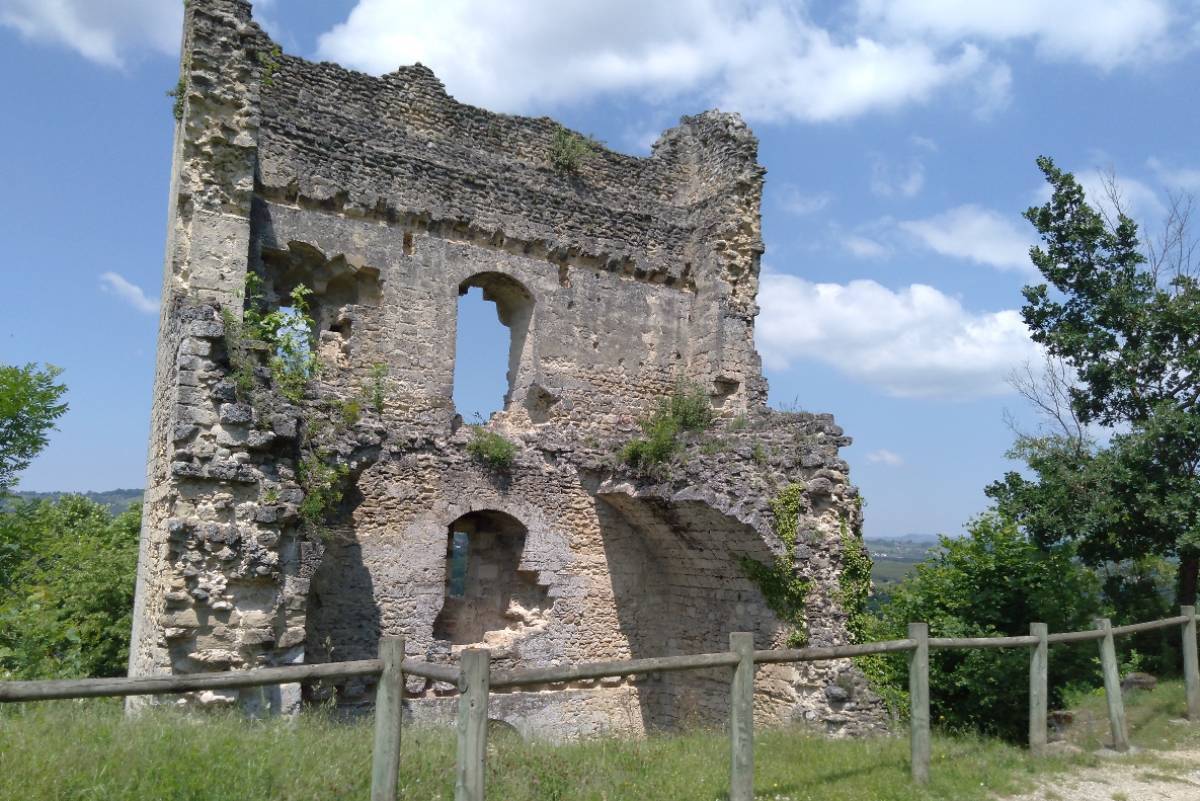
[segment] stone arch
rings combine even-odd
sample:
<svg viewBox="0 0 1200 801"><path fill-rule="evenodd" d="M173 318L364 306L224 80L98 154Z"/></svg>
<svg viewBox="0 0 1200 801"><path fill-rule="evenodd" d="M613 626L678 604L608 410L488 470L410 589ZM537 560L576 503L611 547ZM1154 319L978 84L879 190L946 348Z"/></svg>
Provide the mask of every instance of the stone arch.
<svg viewBox="0 0 1200 801"><path fill-rule="evenodd" d="M522 400L528 395L535 371L533 325L534 321L535 301L533 295L521 282L509 275L497 272L478 272L461 281L457 290L460 297L474 287L482 290L484 300L495 304L499 321L509 330L510 340L507 369L507 389L503 399L503 409L509 410L515 400ZM456 362L461 354L455 353Z"/></svg>
<svg viewBox="0 0 1200 801"><path fill-rule="evenodd" d="M521 568L529 530L522 522L508 513L492 509L481 509L460 515L446 527L446 563L443 605L433 624L433 638L453 646L476 644L496 645L518 639L530 630L544 626L550 601L547 587L539 583L538 571Z"/></svg>

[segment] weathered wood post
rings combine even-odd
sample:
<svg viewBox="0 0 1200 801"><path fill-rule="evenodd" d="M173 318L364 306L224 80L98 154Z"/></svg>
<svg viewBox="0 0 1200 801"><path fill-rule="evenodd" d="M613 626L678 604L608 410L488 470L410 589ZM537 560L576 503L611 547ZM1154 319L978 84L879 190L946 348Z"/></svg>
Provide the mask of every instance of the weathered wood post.
<svg viewBox="0 0 1200 801"><path fill-rule="evenodd" d="M911 771L914 782L924 784L928 782L931 747L930 741L929 680L929 646L928 627L926 623L909 623L908 638L916 641L917 645L909 654L909 674L911 737Z"/></svg>
<svg viewBox="0 0 1200 801"><path fill-rule="evenodd" d="M1110 619L1098 619L1095 626L1104 632L1104 636L1100 641L1100 651L1109 718L1114 750L1124 752L1129 750L1129 745L1122 692L1111 623Z"/></svg>
<svg viewBox="0 0 1200 801"><path fill-rule="evenodd" d="M1187 716L1190 721L1195 722L1200 721L1200 662L1197 655L1197 625L1196 610L1194 606L1183 606L1180 613L1188 619L1182 628L1183 644L1182 642L1184 675L1187 701Z"/></svg>
<svg viewBox="0 0 1200 801"><path fill-rule="evenodd" d="M468 649L461 652L460 695L458 718L458 733L455 801L485 801L485 769L487 745L486 741L488 714L490 652L486 649Z"/></svg>
<svg viewBox="0 0 1200 801"><path fill-rule="evenodd" d="M1029 749L1033 756L1044 756L1047 744L1048 686L1048 628L1045 623L1030 623L1030 635L1038 638L1038 642L1031 648L1030 665L1029 712Z"/></svg>
<svg viewBox="0 0 1200 801"><path fill-rule="evenodd" d="M379 643L379 656L383 663L383 670L378 682L375 705L375 728L372 763L371 801L396 801L400 761L402 704L405 679L402 670L405 649L403 637L383 636Z"/></svg>
<svg viewBox="0 0 1200 801"><path fill-rule="evenodd" d="M753 703L755 666L753 633L730 633L730 650L740 658L734 672L731 689L731 719L730 726L731 748L731 771L729 801L754 801L753 783L754 761L753 754Z"/></svg>

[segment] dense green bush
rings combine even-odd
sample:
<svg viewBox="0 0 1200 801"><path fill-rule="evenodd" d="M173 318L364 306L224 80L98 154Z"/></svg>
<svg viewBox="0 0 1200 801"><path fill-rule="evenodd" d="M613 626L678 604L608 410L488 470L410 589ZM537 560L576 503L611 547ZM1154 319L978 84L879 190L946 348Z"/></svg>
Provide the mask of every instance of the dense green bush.
<svg viewBox="0 0 1200 801"><path fill-rule="evenodd" d="M56 501L23 501L6 498L0 514L0 679L56 678L124 675L127 666L141 513L138 505L115 517L103 506L79 496L66 496Z"/></svg>
<svg viewBox="0 0 1200 801"><path fill-rule="evenodd" d="M942 538L940 548L897 587L890 602L884 607L870 639L904 639L909 621L928 622L932 637L973 637L1029 634L1029 622L1045 622L1053 632L1090 628L1102 605L1097 576L1076 561L1068 549L1044 550L1029 541L1013 523L989 512L971 522L967 536L960 539ZM967 729L1018 740L1026 736L1028 701L1028 654L1026 649L935 649L930 658L931 710L934 722L949 729ZM1057 705L1069 684L1095 681L1095 648L1065 647L1056 650L1050 662L1050 702ZM891 658L891 669L878 672L893 683L893 694L907 680L902 657Z"/></svg>

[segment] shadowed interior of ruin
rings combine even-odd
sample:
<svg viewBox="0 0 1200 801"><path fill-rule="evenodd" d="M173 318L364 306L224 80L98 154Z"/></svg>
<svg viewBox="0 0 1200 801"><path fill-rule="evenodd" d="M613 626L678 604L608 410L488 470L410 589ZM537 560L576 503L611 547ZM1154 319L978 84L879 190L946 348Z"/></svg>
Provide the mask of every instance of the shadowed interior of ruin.
<svg viewBox="0 0 1200 801"><path fill-rule="evenodd" d="M774 556L759 533L700 502L669 503L615 493L601 496L597 505L619 625L629 644L631 659L728 650L729 631L755 631L757 641L766 644L781 624L768 609L758 587L747 579L739 561L745 557L768 563ZM647 729L669 729L681 726L716 725L728 717L728 672L719 670L671 672L650 677L639 694L642 718Z"/></svg>
<svg viewBox="0 0 1200 801"><path fill-rule="evenodd" d="M443 606L433 625L433 638L456 645L485 642L489 632L515 632L542 619L548 598L546 588L538 585L536 572L520 570L520 564L526 541L526 529L514 518L501 512L481 511L461 516L449 526L447 536L446 592Z"/></svg>

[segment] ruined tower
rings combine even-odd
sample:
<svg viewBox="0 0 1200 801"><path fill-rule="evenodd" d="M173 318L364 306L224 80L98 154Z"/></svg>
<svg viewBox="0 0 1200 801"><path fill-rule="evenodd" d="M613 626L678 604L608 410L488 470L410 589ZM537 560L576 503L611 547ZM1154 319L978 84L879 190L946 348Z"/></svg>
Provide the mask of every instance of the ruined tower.
<svg viewBox="0 0 1200 801"><path fill-rule="evenodd" d="M410 656L449 662L466 645L487 646L500 666L538 665L725 650L730 631L753 631L760 649L797 641L834 645L849 641L843 563L858 545L859 503L838 450L849 442L829 415L771 412L753 339L761 244L759 207L764 173L753 134L734 113L705 112L664 133L646 159L597 148L565 166L555 149L576 138L553 121L496 114L455 102L430 70L417 64L377 78L284 55L254 23L245 0L192 0L187 4L145 512L130 672L140 676L374 657L379 634L404 634ZM724 719L728 679L721 670L495 694L491 714L524 730L571 736ZM481 287L512 334L505 407L483 427L516 446L511 460L482 460L452 403L457 298L470 287ZM879 712L851 664L761 667L758 714L773 720L805 719L837 732L873 725ZM300 285L310 290L315 374L284 393L268 365L275 354L245 337L242 315L280 308ZM632 466L619 455L666 397L697 387L716 415L705 430L678 435L678 448L662 464ZM348 681L336 687L285 687L267 694L205 694L193 700L268 704L283 712L331 693L346 706L370 704L370 682ZM450 711L454 688L413 678L405 704L417 718L438 719ZM780 570L809 583L797 610L766 598Z"/></svg>

